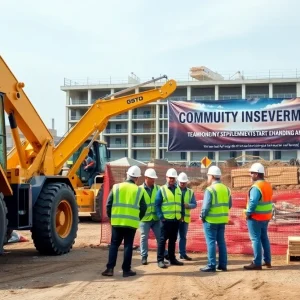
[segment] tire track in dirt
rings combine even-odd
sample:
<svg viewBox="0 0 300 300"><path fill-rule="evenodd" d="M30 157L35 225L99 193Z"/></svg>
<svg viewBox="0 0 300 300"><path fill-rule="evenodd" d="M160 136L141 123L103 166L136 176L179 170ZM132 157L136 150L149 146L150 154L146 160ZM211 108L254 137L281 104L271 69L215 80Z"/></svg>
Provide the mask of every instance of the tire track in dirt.
<svg viewBox="0 0 300 300"><path fill-rule="evenodd" d="M216 296L217 296L214 290L213 289L208 287L206 283L204 283L200 277L196 277L194 276L192 277L194 281L200 289L200 290L204 292L206 294L200 295L206 297L206 299L211 299Z"/></svg>
<svg viewBox="0 0 300 300"><path fill-rule="evenodd" d="M225 291L230 289L234 287L240 283L244 282L243 281L243 279L240 279L235 282L224 288Z"/></svg>
<svg viewBox="0 0 300 300"><path fill-rule="evenodd" d="M93 282L83 282L81 283L76 285L76 287L75 288L75 284L72 284L68 285L66 291L63 291L62 289L62 294L60 297L56 298L56 300L73 299L79 299L81 295L83 295L87 289Z"/></svg>
<svg viewBox="0 0 300 300"><path fill-rule="evenodd" d="M54 263L44 263L41 265L38 263L34 263L35 266L33 266L30 268L25 268L17 274L13 274L11 275L6 272L3 272L6 275L0 277L0 290L2 284L12 283L13 281L15 285L19 281L24 281L25 279L29 279L49 274L53 274L65 271L69 269L76 268L80 266L90 264L94 264L99 255L99 252L95 257L89 257L79 261L57 261ZM2 272L0 272L0 276L1 274Z"/></svg>

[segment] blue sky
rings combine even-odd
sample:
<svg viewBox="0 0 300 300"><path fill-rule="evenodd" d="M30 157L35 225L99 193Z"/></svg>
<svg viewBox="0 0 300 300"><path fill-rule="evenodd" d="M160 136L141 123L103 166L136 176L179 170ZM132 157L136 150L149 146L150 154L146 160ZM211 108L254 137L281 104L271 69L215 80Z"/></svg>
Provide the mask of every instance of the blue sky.
<svg viewBox="0 0 300 300"><path fill-rule="evenodd" d="M47 126L51 127L51 118L55 118L56 127L60 135L65 132L65 93L60 90L64 78L126 78L132 72L143 78L149 78L165 73L171 78L186 78L190 67L204 65L217 72L229 74L239 70L251 73L276 69L300 69L299 54L300 44L298 14L300 10L300 2L296 0L261 0L195 1L191 0L181 1L112 0L108 1L98 0L69 0L63 1L53 0L48 2L35 0L20 1L16 0L0 0L1 13L0 24L1 43L0 53L19 80L26 83L25 91L31 100Z"/></svg>

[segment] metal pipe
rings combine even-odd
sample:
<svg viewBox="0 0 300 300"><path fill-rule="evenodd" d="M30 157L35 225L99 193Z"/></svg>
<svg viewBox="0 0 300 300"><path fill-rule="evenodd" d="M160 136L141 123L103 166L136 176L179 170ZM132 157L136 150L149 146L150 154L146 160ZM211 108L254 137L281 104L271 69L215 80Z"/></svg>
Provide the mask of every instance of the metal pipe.
<svg viewBox="0 0 300 300"><path fill-rule="evenodd" d="M11 129L11 131L14 141L16 149L18 154L20 165L23 169L26 169L26 163L25 154L23 150L22 146L18 129L15 118L13 113L10 113L8 116L9 121Z"/></svg>
<svg viewBox="0 0 300 300"><path fill-rule="evenodd" d="M165 75L155 78L151 78L153 79L139 84L132 87L127 88L118 92L111 94L103 98L100 98L106 100L111 98L112 97L116 96L121 95L128 92L129 91L134 90L139 87L143 86L147 84L155 82L162 79L167 79L167 75Z"/></svg>

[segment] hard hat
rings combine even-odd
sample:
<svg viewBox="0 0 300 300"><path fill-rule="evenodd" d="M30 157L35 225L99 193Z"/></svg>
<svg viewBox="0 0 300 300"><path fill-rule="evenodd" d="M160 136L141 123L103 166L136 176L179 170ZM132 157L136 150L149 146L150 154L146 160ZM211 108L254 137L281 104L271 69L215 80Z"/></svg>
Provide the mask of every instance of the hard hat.
<svg viewBox="0 0 300 300"><path fill-rule="evenodd" d="M220 176L222 175L221 172L220 168L216 166L213 166L209 168L207 174L207 175Z"/></svg>
<svg viewBox="0 0 300 300"><path fill-rule="evenodd" d="M158 178L154 169L150 168L146 170L144 174L145 177L153 178L154 179Z"/></svg>
<svg viewBox="0 0 300 300"><path fill-rule="evenodd" d="M141 169L137 166L132 166L128 169L127 174L128 175L132 177L140 177L141 175Z"/></svg>
<svg viewBox="0 0 300 300"><path fill-rule="evenodd" d="M166 175L168 177L172 177L177 178L178 174L177 176L177 171L173 168L171 168L167 170Z"/></svg>
<svg viewBox="0 0 300 300"><path fill-rule="evenodd" d="M252 172L264 174L265 173L264 166L260 163L254 163L249 170L249 172Z"/></svg>
<svg viewBox="0 0 300 300"><path fill-rule="evenodd" d="M188 178L186 173L182 172L178 175L177 181L180 182L184 183L188 182Z"/></svg>

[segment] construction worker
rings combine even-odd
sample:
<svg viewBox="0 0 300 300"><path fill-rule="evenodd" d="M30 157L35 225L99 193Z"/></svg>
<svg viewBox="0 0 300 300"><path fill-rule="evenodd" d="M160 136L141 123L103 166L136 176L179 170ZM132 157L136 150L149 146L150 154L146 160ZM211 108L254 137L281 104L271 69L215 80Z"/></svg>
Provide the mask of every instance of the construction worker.
<svg viewBox="0 0 300 300"><path fill-rule="evenodd" d="M199 269L203 272L215 272L216 268L222 271L227 271L227 251L225 239L225 226L229 220L229 211L232 205L231 194L229 188L221 182L221 171L217 166L213 166L208 169L207 174L208 178L207 182L210 186L206 188L204 195L203 204L201 212L201 217L207 246L208 258L208 263L206 267ZM217 241L219 252L219 261L217 266L216 262L216 243Z"/></svg>
<svg viewBox="0 0 300 300"><path fill-rule="evenodd" d="M179 224L182 220L184 216L184 209L182 199L182 193L180 189L176 184L177 172L173 167L166 172L166 179L167 183L160 188L157 193L155 201L155 206L157 215L161 223L160 239L157 251L157 260L159 268L168 268L164 262L165 250L166 241L168 240L168 254L171 265L183 265L183 263L177 260L175 254L175 246L177 238L178 232Z"/></svg>
<svg viewBox="0 0 300 300"><path fill-rule="evenodd" d="M254 253L254 259L250 265L244 267L245 270L262 270L262 247L264 252L263 254L264 266L271 269L271 255L270 244L268 236L268 224L272 217L272 197L273 193L271 184L265 181L264 178L265 170L263 165L259 163L254 163L249 170L253 184L249 190L247 207L245 212L246 216L248 229Z"/></svg>
<svg viewBox="0 0 300 300"><path fill-rule="evenodd" d="M137 273L131 270L131 266L133 247L133 243L136 231L139 225L140 220L144 217L147 207L144 198L142 189L136 185L138 179L141 175L141 169L137 166L131 166L127 172L127 180L122 183L113 185L112 191L109 194L106 208L108 217L109 217L112 227L112 231L111 244L109 250L109 256L106 270L101 274L104 276L113 276L114 268L116 264L118 249L124 239L124 258L122 266L123 272L123 277L135 276Z"/></svg>
<svg viewBox="0 0 300 300"><path fill-rule="evenodd" d="M183 222L179 222L179 249L180 259L184 259L189 261L193 259L187 255L186 252L186 240L189 224L191 220L191 212L190 214L191 209L195 209L197 207L197 203L195 199L194 193L191 188L187 188L188 178L187 174L183 172L181 172L178 176L178 177L177 181L182 193L182 197L184 205L185 211L184 218Z"/></svg>
<svg viewBox="0 0 300 300"><path fill-rule="evenodd" d="M140 240L140 251L142 259L142 264L147 266L148 248L148 241L150 229L152 230L155 236L158 245L159 242L160 234L160 223L155 210L155 200L158 189L159 191L159 186L155 184L155 179L158 178L154 169L150 168L144 172L145 181L144 184L139 187L143 187L145 201L147 205L147 210L145 215L141 221L139 226L141 235Z"/></svg>
<svg viewBox="0 0 300 300"><path fill-rule="evenodd" d="M87 156L83 163L84 165L84 172L85 170L88 174L88 184L91 188L92 185L96 174L95 173L96 163L94 159L94 154L92 149L89 149L88 155Z"/></svg>

